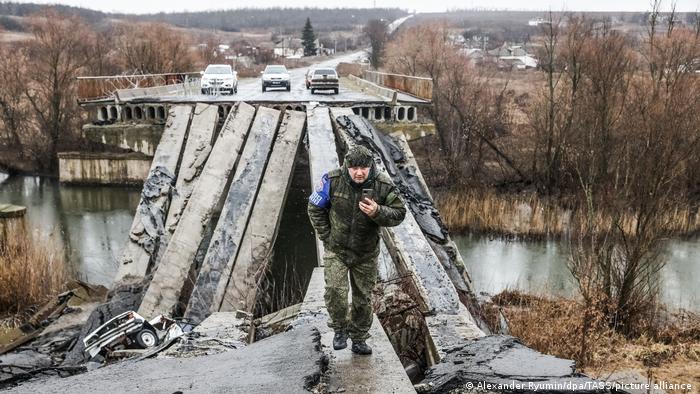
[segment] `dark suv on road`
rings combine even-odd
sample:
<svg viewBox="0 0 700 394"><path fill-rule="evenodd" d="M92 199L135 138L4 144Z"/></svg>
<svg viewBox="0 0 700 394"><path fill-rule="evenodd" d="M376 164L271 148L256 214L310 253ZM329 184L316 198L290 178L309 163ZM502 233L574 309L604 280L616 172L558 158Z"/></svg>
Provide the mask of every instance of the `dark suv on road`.
<svg viewBox="0 0 700 394"><path fill-rule="evenodd" d="M262 73L262 92L265 92L267 88L272 87L284 87L287 91L291 91L291 85L290 76L285 66L283 65L268 65Z"/></svg>

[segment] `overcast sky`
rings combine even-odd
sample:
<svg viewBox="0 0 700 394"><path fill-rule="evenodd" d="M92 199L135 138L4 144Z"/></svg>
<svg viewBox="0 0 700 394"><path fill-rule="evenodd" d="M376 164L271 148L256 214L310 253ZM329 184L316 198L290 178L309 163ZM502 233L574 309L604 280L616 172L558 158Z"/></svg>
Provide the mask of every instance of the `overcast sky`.
<svg viewBox="0 0 700 394"><path fill-rule="evenodd" d="M334 0L298 0L291 2L287 0L256 0L252 5L250 1L191 0L33 0L24 2L73 5L108 12L143 13L214 10L248 7L287 7L292 4L296 7L317 7L321 5L328 8L347 7L369 8L374 7L398 7L409 11L426 12L443 12L450 9L477 8L524 10L583 11L645 11L650 9L650 0L530 0L526 1L518 0L445 0L437 1L415 0L392 1L384 0L354 0L350 1ZM700 9L700 0L676 0L677 11L695 11ZM665 5L670 4L670 0L666 0Z"/></svg>

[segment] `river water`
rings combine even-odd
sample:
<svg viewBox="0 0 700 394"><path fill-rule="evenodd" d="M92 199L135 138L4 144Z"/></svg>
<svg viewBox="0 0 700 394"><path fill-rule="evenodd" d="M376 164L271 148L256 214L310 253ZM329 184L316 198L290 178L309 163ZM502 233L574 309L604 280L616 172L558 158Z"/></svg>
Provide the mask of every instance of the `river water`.
<svg viewBox="0 0 700 394"><path fill-rule="evenodd" d="M66 250L66 259L79 278L91 283L109 286L116 272L118 255L125 242L139 200L140 190L134 188L70 186L60 185L55 179L16 176L4 179L0 176L0 202L26 206L28 224L33 233L47 235ZM510 288L538 294L570 295L575 293L575 284L566 267L568 252L566 244L559 241L533 242L516 242L477 236L454 236L477 291L495 294L504 289ZM666 245L667 264L661 273L662 287L661 300L671 306L700 311L700 291L697 282L700 275L700 240L673 240ZM305 262L297 285L304 286L308 272L315 266L315 255L305 259L300 254L313 254L313 235L306 236L311 226L298 226L300 220L305 220L305 201L297 204L292 200L305 198L309 191L304 190L299 193L290 192L286 208L294 211L280 231L280 237L289 237L291 242L277 242L275 254L288 262ZM302 240L288 234L303 234ZM295 226L296 231L282 231ZM308 242L308 248L299 246Z"/></svg>
<svg viewBox="0 0 700 394"><path fill-rule="evenodd" d="M505 289L517 289L530 293L569 296L575 294L576 285L566 266L569 256L568 245L562 241L522 242L467 235L469 236L452 236L459 249L477 292L495 294ZM660 274L661 286L661 301L670 306L700 312L700 289L697 285L700 274L700 240L671 240L666 243L664 256L666 263Z"/></svg>
<svg viewBox="0 0 700 394"><path fill-rule="evenodd" d="M56 244L63 248L71 268L76 274L77 278L93 284L110 285L116 273L118 254L125 242L139 200L140 190L131 188L113 187L92 187L59 185L58 181L50 178L14 176L0 183L0 203L9 203L27 207L27 226L37 238L48 237Z"/></svg>

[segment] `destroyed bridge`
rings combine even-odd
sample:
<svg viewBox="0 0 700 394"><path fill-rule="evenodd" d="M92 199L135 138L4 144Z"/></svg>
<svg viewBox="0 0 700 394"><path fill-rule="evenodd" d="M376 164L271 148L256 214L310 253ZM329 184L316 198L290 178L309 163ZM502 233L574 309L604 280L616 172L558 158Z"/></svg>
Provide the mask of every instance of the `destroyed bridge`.
<svg viewBox="0 0 700 394"><path fill-rule="evenodd" d="M80 79L81 105L90 113L91 123L84 128L86 137L134 151L130 153L93 154L65 153L60 155L61 181L109 183L118 178L143 183L142 193L108 300L95 311L83 329L84 335L117 314L133 309L148 319L159 314L184 318L199 325L194 332L218 343L236 343L214 355L210 352L172 362L177 352L162 345L147 359L133 363L117 363L80 375L17 387L18 392L54 390L103 392L110 387L131 387L141 391L194 392L360 392L378 393L443 392L481 381L496 384L538 382L579 384L591 380L574 372L574 363L538 353L506 335L491 335L483 321L471 283L459 253L442 222L407 140L435 132L429 116L433 83L429 79L374 72L343 64L355 73L341 79L340 94L311 94L303 87L303 70L292 70L293 91L259 92L259 80L241 80L238 93L231 96L200 96L196 75L139 76L142 87L134 88L131 77L96 77ZM252 319L279 232L279 226L297 163L303 161L312 183L339 164L344 152L357 143L373 150L377 167L394 179L409 209L401 226L382 229L375 314L369 341L375 352L371 357L353 356L349 350L331 351L333 332L326 326L327 314L323 300L324 283L323 244L316 240L313 271L302 303L291 312L279 311L256 321L284 327L278 333L259 340ZM82 356L80 340L72 351L74 361ZM152 138L152 125L160 125L162 131Z"/></svg>

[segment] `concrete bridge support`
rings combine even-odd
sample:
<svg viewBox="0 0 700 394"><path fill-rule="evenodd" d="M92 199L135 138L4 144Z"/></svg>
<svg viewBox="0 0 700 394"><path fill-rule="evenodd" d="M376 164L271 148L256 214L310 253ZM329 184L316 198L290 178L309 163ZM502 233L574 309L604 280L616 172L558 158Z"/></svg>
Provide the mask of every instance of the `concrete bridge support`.
<svg viewBox="0 0 700 394"><path fill-rule="evenodd" d="M153 159L148 177L145 182L140 201L129 234L129 239L119 260L119 268L115 281L121 280L128 276L138 279L143 278L146 274L163 232L170 199L170 193L175 181L180 155L189 125L192 109L191 105L179 105L171 108L164 132Z"/></svg>
<svg viewBox="0 0 700 394"><path fill-rule="evenodd" d="M159 314L173 315L178 310L181 295L190 272L195 255L204 236L205 231L224 192L230 175L238 159L255 113L255 108L245 103L240 103L235 111L231 112L214 146L185 210L181 216L179 225L174 233L141 303L139 313L145 316L155 316Z"/></svg>

